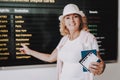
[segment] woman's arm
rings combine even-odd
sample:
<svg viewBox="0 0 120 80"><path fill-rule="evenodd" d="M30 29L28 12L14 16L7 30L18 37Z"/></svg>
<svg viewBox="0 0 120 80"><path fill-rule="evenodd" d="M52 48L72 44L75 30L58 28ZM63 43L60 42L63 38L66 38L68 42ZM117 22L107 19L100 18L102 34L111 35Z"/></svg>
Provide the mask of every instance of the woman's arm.
<svg viewBox="0 0 120 80"><path fill-rule="evenodd" d="M89 39L91 44L91 49L96 49L98 58L99 58L101 62L92 62L89 67L91 72L95 75L99 75L103 73L105 68L105 64L100 55L98 44L96 39L93 35L93 37L91 36L90 38L92 39Z"/></svg>
<svg viewBox="0 0 120 80"><path fill-rule="evenodd" d="M22 46L24 48L20 48L20 50L21 52L32 56L41 60L48 62L55 62L57 59L57 49L54 50L51 54L43 53L32 50L25 45L23 43Z"/></svg>

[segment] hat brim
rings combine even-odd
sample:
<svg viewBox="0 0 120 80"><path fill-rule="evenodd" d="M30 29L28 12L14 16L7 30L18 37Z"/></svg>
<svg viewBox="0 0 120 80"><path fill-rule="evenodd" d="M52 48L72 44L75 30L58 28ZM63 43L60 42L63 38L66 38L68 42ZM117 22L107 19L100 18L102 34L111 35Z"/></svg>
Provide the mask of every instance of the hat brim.
<svg viewBox="0 0 120 80"><path fill-rule="evenodd" d="M84 11L78 11L80 12L76 12L63 15L60 15L59 18L60 22L66 15L73 14L78 14L83 17L86 15L82 12Z"/></svg>

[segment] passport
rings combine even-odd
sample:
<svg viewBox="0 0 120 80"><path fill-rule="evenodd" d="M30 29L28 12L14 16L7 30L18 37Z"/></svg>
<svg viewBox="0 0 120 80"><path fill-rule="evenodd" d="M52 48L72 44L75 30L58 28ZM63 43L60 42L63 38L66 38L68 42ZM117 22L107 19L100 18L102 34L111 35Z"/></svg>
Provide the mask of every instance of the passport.
<svg viewBox="0 0 120 80"><path fill-rule="evenodd" d="M89 71L89 66L91 63L92 62L100 62L100 60L97 56L97 52L94 48L93 50L87 50L81 51L81 55L82 59L78 62L83 66L83 72L85 72Z"/></svg>

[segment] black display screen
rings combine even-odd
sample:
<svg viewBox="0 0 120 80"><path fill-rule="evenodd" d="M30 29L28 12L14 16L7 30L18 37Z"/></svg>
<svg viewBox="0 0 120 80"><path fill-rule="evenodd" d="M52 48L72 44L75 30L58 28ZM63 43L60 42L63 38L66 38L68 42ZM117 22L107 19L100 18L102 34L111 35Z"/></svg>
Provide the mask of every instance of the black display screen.
<svg viewBox="0 0 120 80"><path fill-rule="evenodd" d="M20 2L16 0L16 1L9 0L7 1L1 0L0 3L0 66L10 66L27 65L31 65L42 64L40 65L47 64L56 64L54 63L48 63L40 60L28 55L20 53L19 48L21 48L21 44L26 44L30 48L36 51L51 54L51 52L55 49L61 38L61 36L59 30L59 22L58 17L62 14L62 10L65 5L69 3L73 3L79 6L80 9L86 14L88 22L88 27L91 33L95 35L97 39L99 46L100 50L100 54L104 61L107 62L115 62L117 61L118 49L118 1L116 0L110 0L109 2L101 0L94 0L90 1L86 0L48 0L48 2L35 2L31 0L22 1Z"/></svg>

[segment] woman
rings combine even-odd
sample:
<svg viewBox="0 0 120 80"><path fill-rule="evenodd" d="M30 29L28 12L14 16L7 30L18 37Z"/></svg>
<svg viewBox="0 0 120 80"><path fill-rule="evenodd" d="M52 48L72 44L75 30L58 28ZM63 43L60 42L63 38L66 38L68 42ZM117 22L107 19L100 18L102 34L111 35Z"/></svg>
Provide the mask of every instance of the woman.
<svg viewBox="0 0 120 80"><path fill-rule="evenodd" d="M41 60L49 62L53 62L57 60L58 78L58 80L93 80L93 76L95 75L99 75L103 73L105 66L105 65L99 54L99 51L97 42L95 38L92 34L87 31L82 30L87 28L85 26L84 28L83 19L85 16L83 12L79 10L79 8L74 4L69 4L65 6L63 12L63 16L62 14L59 18L60 22L60 31L63 36L58 45L51 54L46 54L34 51L28 48L27 46L23 45L22 44L23 48L19 49L22 50L20 51L29 55L31 55ZM100 58L101 62L92 62L89 66L89 68L90 72L85 72L83 71L83 67L79 62L80 58L81 60L80 52L84 50L90 50L92 49L96 49L97 51L97 56Z"/></svg>

